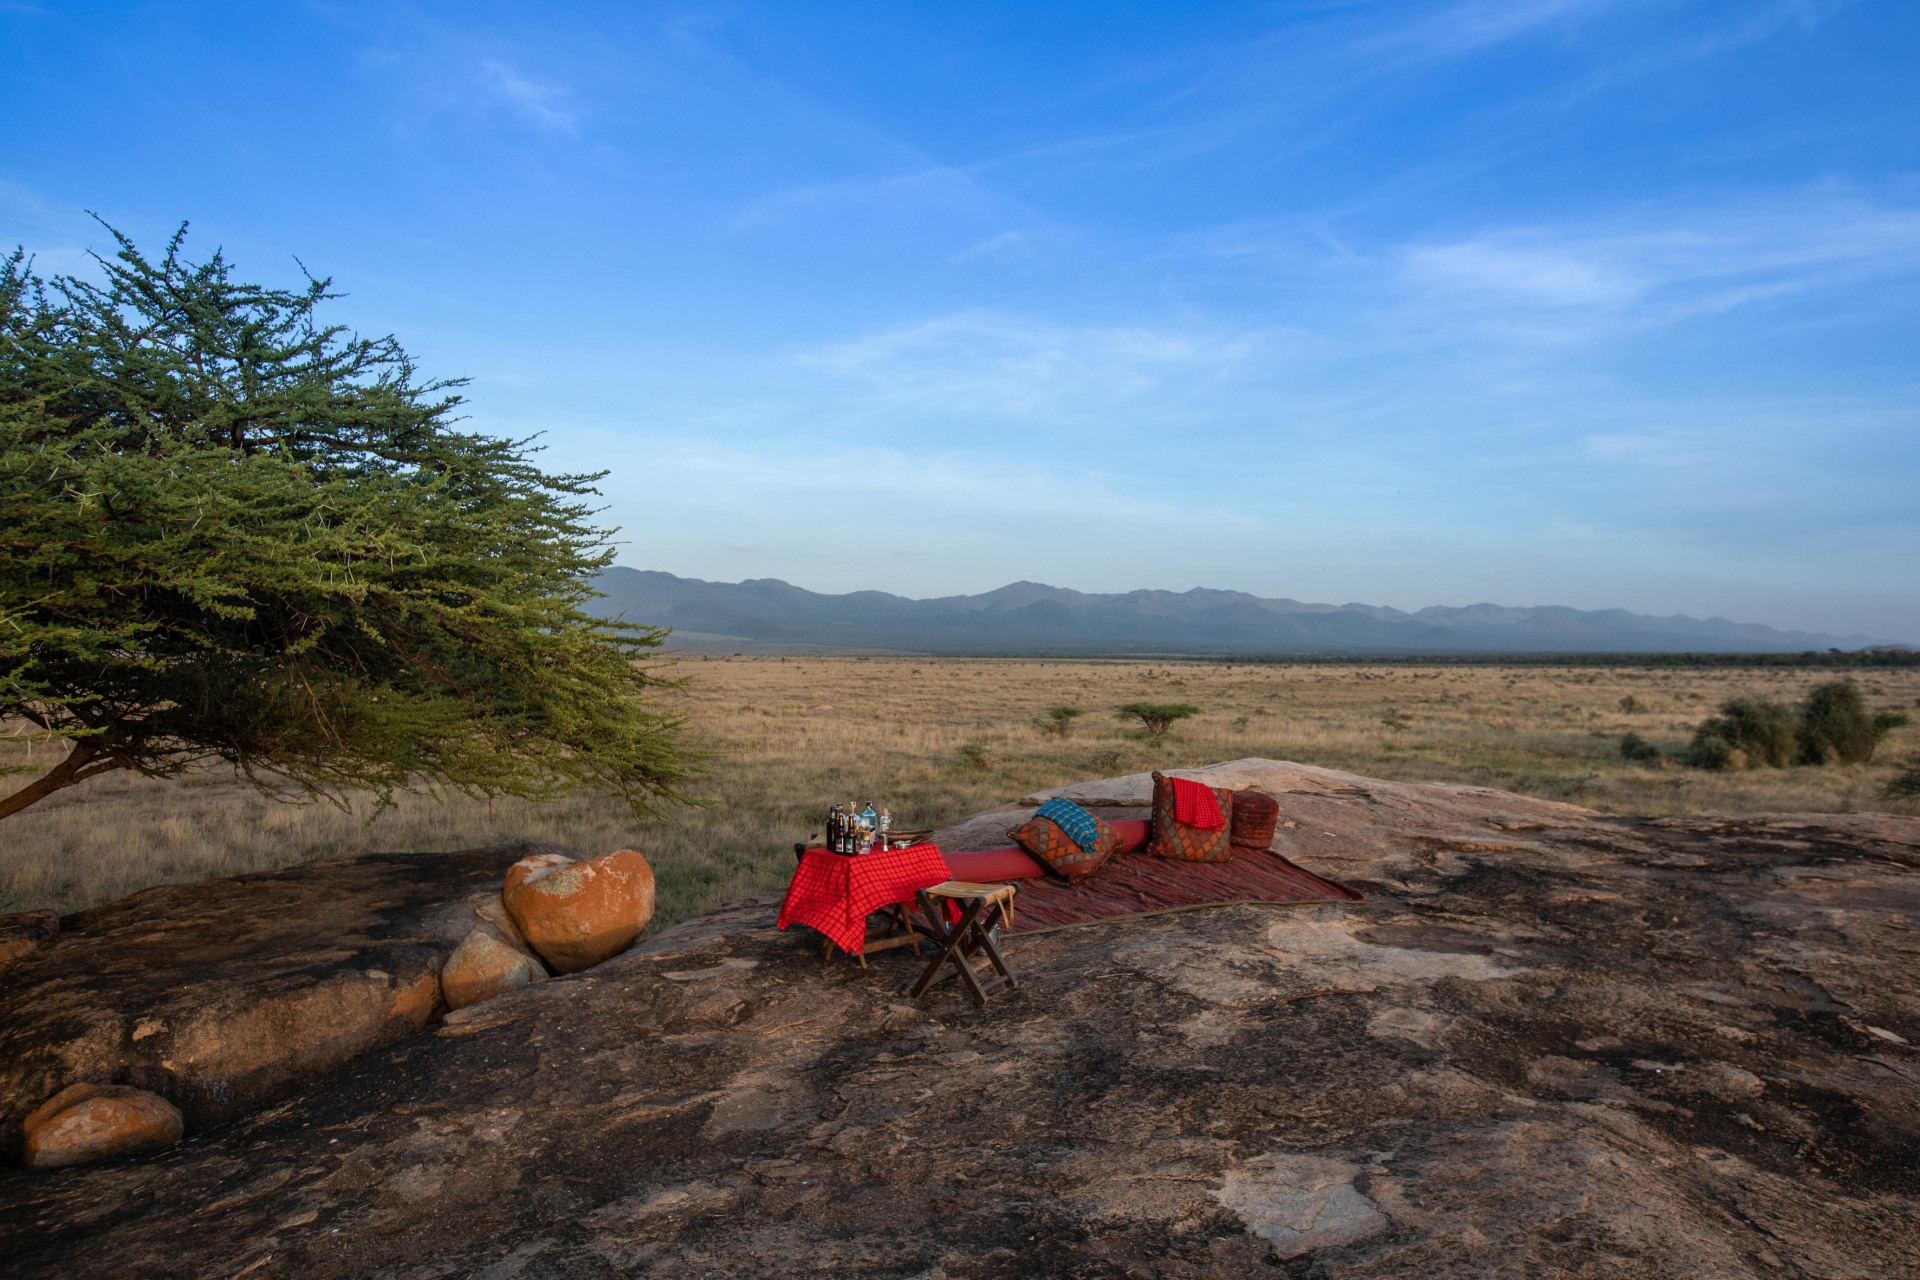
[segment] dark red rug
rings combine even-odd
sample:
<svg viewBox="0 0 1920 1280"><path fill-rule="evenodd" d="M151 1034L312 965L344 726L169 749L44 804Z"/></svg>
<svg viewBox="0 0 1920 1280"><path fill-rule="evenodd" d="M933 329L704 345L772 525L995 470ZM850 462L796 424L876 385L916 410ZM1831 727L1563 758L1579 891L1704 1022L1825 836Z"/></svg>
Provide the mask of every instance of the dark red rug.
<svg viewBox="0 0 1920 1280"><path fill-rule="evenodd" d="M1085 880L1069 883L1049 878L1017 881L1014 923L1004 931L1009 935L1033 934L1095 922L1235 903L1290 903L1320 901L1364 901L1361 893L1305 870L1276 852L1243 852L1227 863L1184 862L1133 854L1118 854Z"/></svg>

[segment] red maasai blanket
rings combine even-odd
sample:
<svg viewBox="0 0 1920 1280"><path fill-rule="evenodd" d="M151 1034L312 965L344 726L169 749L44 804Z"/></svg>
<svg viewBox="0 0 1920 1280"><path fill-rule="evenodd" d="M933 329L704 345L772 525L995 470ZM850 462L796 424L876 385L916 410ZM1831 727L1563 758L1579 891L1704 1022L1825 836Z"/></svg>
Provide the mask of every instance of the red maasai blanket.
<svg viewBox="0 0 1920 1280"><path fill-rule="evenodd" d="M1096 874L1068 883L1049 878L1020 880L1017 896L1017 919L1005 931L1011 935L1044 932L1073 925L1239 902L1279 903L1364 900L1358 891L1313 874L1273 851L1246 849L1224 864L1162 859L1141 854L1122 854L1109 859Z"/></svg>
<svg viewBox="0 0 1920 1280"><path fill-rule="evenodd" d="M1175 821L1202 830L1217 830L1227 824L1213 788L1192 780L1175 777L1169 779L1173 789Z"/></svg>
<svg viewBox="0 0 1920 1280"><path fill-rule="evenodd" d="M781 929L796 921L813 927L849 953L863 952L868 914L882 907L911 899L918 890L954 879L936 845L924 842L903 848L846 856L819 849L806 850L794 874L776 922Z"/></svg>

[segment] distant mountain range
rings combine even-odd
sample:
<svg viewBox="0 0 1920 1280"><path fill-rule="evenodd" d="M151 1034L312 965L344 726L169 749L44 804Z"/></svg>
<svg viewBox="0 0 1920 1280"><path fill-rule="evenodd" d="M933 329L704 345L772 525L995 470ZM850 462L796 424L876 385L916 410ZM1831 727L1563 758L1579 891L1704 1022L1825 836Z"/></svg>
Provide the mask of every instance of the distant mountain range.
<svg viewBox="0 0 1920 1280"><path fill-rule="evenodd" d="M775 578L719 583L615 566L597 584L606 597L595 605L603 615L674 628L683 647L886 650L949 655L1283 654L1288 653L1540 653L1791 652L1872 647L1870 637L1811 634L1713 618L1651 617L1620 610L1583 611L1561 606L1509 607L1490 604L1427 608L1411 613L1381 606L1316 604L1210 589L1093 594L1022 581L979 595L913 599L872 590L836 595L813 593Z"/></svg>

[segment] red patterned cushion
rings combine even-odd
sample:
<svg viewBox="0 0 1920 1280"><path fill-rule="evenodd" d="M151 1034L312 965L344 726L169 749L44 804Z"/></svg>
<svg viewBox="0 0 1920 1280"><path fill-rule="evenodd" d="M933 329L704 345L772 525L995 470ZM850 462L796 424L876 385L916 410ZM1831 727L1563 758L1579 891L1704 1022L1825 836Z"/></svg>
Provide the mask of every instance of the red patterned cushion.
<svg viewBox="0 0 1920 1280"><path fill-rule="evenodd" d="M1151 855L1170 859L1203 862L1226 862L1233 858L1231 839L1233 825L1231 819L1218 829L1206 830L1178 822L1174 816L1174 794L1171 780L1156 771L1153 775L1153 794L1152 833L1146 852ZM1232 814L1231 793L1225 789L1213 788L1223 816Z"/></svg>
<svg viewBox="0 0 1920 1280"><path fill-rule="evenodd" d="M1090 815L1098 828L1098 836L1093 851L1083 849L1050 818L1034 817L1019 828L1009 830L1008 836L1053 872L1069 879L1077 879L1093 873L1122 846L1121 838L1107 822L1096 815Z"/></svg>

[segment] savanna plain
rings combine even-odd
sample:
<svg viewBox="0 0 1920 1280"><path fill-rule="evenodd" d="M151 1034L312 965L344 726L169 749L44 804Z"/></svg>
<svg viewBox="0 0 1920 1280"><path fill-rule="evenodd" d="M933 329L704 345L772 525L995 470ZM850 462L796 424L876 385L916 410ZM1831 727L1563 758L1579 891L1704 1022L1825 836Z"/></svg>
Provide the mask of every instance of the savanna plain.
<svg viewBox="0 0 1920 1280"><path fill-rule="evenodd" d="M46 800L0 825L0 913L40 908L71 912L161 883L246 873L368 851L441 851L529 840L552 840L587 854L636 847L654 864L660 893L656 927L785 883L795 842L820 831L827 806L849 800L889 807L901 829L935 827L1042 787L1103 776L1259 755L1403 781L1440 781L1490 786L1623 815L1914 809L1881 796L1897 767L1920 753L1920 725L1897 729L1869 764L1714 772L1620 756L1620 738L1631 731L1671 752L1685 747L1694 726L1734 696L1796 702L1812 686L1846 673L1815 669L1755 668L1356 665L679 655L656 664L685 683L663 699L685 721L689 743L711 754L687 797L640 821L616 800L582 793L544 803L418 791L382 809L362 795L341 805L273 799L217 770L164 781L112 774ZM1920 668L1852 672L1873 707L1920 709ZM1200 710L1156 743L1116 709L1131 702L1188 704ZM33 766L50 758L19 735L0 742L0 764ZM1060 733L1052 710L1077 708Z"/></svg>

